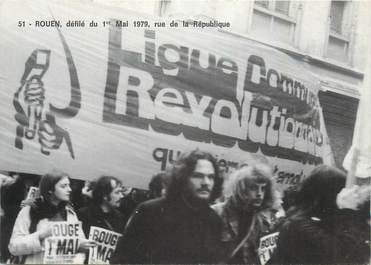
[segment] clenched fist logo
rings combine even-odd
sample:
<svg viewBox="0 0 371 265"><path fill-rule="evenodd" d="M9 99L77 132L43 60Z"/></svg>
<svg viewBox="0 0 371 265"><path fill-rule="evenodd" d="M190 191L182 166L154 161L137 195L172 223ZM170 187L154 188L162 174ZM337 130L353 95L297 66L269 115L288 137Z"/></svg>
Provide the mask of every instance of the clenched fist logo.
<svg viewBox="0 0 371 265"><path fill-rule="evenodd" d="M74 155L71 139L68 132L56 124L55 116L51 111L46 109L44 105L45 99L45 86L42 79L49 67L50 55L50 50L41 50L37 49L32 52L25 65L25 70L21 80L21 85L14 95L13 104L16 111L15 118L18 123L16 130L15 148L23 149L24 139L31 140L37 139L40 144L41 153L49 155L51 150L59 149L64 139L70 154L73 159Z"/></svg>

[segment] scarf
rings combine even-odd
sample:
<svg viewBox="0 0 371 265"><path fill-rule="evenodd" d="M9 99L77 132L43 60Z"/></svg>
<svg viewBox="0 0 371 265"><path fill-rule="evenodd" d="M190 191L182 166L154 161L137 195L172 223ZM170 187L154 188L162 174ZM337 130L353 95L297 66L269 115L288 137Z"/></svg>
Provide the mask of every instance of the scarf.
<svg viewBox="0 0 371 265"><path fill-rule="evenodd" d="M29 229L31 234L32 233L36 231L36 227L40 220L45 219L45 218L50 219L57 215L59 212L65 221L67 217L67 213L66 208L67 202L62 202L60 203L56 206L52 204L48 201L41 198L38 198L31 207L30 214L31 222L30 229Z"/></svg>

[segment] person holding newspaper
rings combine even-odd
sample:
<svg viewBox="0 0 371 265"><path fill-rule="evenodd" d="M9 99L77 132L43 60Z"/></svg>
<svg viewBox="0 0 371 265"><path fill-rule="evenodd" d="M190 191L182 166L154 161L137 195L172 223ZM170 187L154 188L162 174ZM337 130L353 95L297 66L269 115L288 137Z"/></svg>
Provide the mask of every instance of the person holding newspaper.
<svg viewBox="0 0 371 265"><path fill-rule="evenodd" d="M11 256L8 250L8 246L15 221L19 212L23 206L29 190L33 186L38 184L39 179L34 175L15 172L9 172L9 176L11 176L12 180L8 185L4 185L0 190L1 202L1 206L4 211L4 216L2 221L0 225L1 236L0 240L1 244L1 255L0 259L4 262Z"/></svg>
<svg viewBox="0 0 371 265"><path fill-rule="evenodd" d="M21 209L16 219L9 245L9 250L13 257L12 263L39 264L44 263L45 245L47 239L53 235L53 223L61 222L78 223L78 218L69 202L71 192L69 176L62 172L55 171L45 175L41 179L39 186L40 198L36 200L33 205L27 205ZM81 233L78 233L79 237L78 244L73 254L77 254L74 262L79 263L83 263L85 257L85 253L76 253L86 251L96 244L92 241L86 240L81 229Z"/></svg>
<svg viewBox="0 0 371 265"><path fill-rule="evenodd" d="M273 172L269 166L261 163L259 163L249 166L244 166L231 174L225 184L224 191L225 201L211 206L223 220L223 230L221 240L223 244L224 258L223 263L236 264L259 264L259 254L258 256L259 241L262 236L271 232L275 224L275 217L273 207L275 195L272 182L273 176Z"/></svg>
<svg viewBox="0 0 371 265"><path fill-rule="evenodd" d="M117 209L120 205L121 199L123 198L122 189L122 185L120 181L116 178L111 176L101 176L95 183L92 193L92 202L89 206L79 209L77 212L79 219L82 223L83 228L84 232L87 237L89 236L90 227L94 226L117 232L122 233L125 225L123 222L123 216Z"/></svg>
<svg viewBox="0 0 371 265"><path fill-rule="evenodd" d="M103 263L109 263L112 254L116 246L117 241L124 229L125 224L123 215L119 212L118 208L123 197L122 188L122 183L117 178L110 176L102 176L95 182L92 193L91 203L86 207L79 209L77 213L79 218L82 222L83 230L86 236L97 243L97 247L89 249L89 256L87 260L88 264Z"/></svg>

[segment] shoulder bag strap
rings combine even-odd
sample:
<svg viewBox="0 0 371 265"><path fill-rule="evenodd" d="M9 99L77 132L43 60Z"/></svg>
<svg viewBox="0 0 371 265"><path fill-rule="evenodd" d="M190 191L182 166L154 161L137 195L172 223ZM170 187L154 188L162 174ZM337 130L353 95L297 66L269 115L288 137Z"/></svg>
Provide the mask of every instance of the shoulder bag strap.
<svg viewBox="0 0 371 265"><path fill-rule="evenodd" d="M237 246L233 251L230 257L230 259L232 259L245 243L250 236L254 228L255 228L256 217L254 214L248 233L246 235Z"/></svg>

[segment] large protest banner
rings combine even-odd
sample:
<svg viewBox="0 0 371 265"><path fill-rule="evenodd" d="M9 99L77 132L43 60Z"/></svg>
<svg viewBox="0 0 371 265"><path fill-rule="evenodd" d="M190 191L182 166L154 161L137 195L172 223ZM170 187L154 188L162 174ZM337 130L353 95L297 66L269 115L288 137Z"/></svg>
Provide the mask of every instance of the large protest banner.
<svg viewBox="0 0 371 265"><path fill-rule="evenodd" d="M91 225L89 235L89 239L94 241L98 244L94 247L90 248L89 255L88 264L109 264L109 261L116 248L118 240L122 235L122 234L112 231L98 227L92 226Z"/></svg>
<svg viewBox="0 0 371 265"><path fill-rule="evenodd" d="M127 186L147 187L150 176L167 167L181 152L197 148L209 151L217 156L218 162L228 170L243 161L253 161L257 156L264 155L275 168L278 183L285 187L299 183L316 164L331 161L331 154L318 97L319 81L301 65L283 53L214 28L186 27L182 21L168 21L165 27L155 27L156 18L151 18L129 11L73 1L4 1L0 6L1 59L0 64L0 169L42 174L55 168L63 170L75 178L92 179L104 174L114 175L122 179Z"/></svg>
<svg viewBox="0 0 371 265"><path fill-rule="evenodd" d="M44 257L43 264L72 264L81 263L85 260L77 253L79 246L79 241L83 232L81 226L81 222L70 223L68 222L56 222L53 225L52 236L45 239L45 252Z"/></svg>

